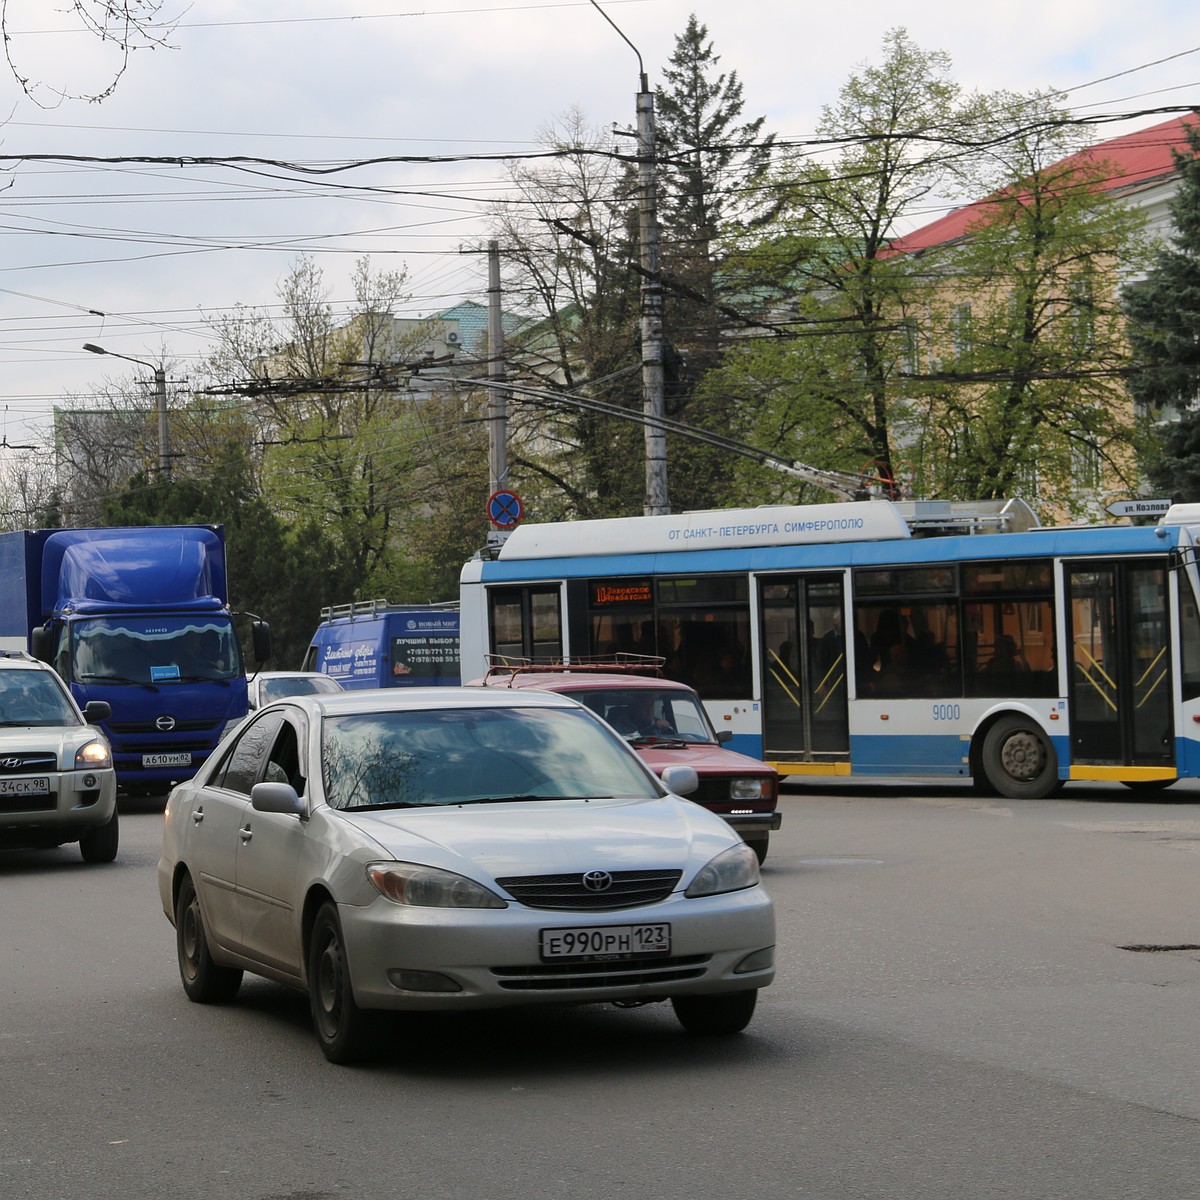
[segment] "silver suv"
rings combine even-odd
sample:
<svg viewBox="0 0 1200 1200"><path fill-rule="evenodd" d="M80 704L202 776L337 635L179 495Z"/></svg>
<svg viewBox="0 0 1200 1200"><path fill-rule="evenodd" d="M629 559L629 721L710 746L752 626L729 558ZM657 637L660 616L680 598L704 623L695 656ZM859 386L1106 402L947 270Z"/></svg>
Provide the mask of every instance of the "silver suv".
<svg viewBox="0 0 1200 1200"><path fill-rule="evenodd" d="M110 862L116 857L119 839L115 775L110 747L101 732L87 723L106 719L111 711L109 703L93 700L82 713L60 677L48 666L21 651L0 651L0 849L53 847L76 841L86 862Z"/></svg>

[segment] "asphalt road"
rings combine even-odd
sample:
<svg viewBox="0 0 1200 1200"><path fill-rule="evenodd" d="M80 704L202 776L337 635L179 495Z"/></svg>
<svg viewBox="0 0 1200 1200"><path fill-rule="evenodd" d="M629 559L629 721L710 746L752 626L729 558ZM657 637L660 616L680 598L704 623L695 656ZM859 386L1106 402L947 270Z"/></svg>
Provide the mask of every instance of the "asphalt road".
<svg viewBox="0 0 1200 1200"><path fill-rule="evenodd" d="M113 866L84 866L75 850L0 853L0 1199L189 1197L296 1200L389 1195L461 1200L775 1198L1192 1198L1200 1189L1200 790L1139 804L1124 790L1072 786L1057 800L1017 804L979 799L965 789L816 788L788 794L765 874L780 911L780 973L746 1035L712 1042L686 1037L665 1008L549 1010L398 1020L373 1067L330 1067L314 1045L304 997L251 980L231 1007L192 1006L178 984L172 930L159 908L154 878L162 816L151 804L123 811L122 852Z"/></svg>

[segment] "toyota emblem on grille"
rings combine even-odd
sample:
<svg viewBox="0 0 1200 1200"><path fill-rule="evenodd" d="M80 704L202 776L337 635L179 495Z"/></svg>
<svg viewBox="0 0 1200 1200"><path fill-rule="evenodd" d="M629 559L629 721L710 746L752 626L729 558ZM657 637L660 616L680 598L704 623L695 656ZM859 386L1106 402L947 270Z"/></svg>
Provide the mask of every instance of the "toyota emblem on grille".
<svg viewBox="0 0 1200 1200"><path fill-rule="evenodd" d="M603 870L591 870L582 875L582 885L587 891L600 892L608 890L611 886L613 881L610 873Z"/></svg>
<svg viewBox="0 0 1200 1200"><path fill-rule="evenodd" d="M176 722L174 717L169 715L163 715L156 718L155 723L156 729L162 732L170 732L175 728Z"/></svg>

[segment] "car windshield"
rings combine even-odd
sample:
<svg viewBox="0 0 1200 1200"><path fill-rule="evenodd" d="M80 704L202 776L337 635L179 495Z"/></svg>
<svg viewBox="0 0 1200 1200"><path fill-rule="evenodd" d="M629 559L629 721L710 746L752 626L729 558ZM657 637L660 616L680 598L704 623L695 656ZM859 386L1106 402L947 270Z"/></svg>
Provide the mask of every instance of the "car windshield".
<svg viewBox="0 0 1200 1200"><path fill-rule="evenodd" d="M341 690L339 685L328 677L317 675L267 678L259 679L260 700L264 704L274 700L290 696L332 692Z"/></svg>
<svg viewBox="0 0 1200 1200"><path fill-rule="evenodd" d="M610 797L649 798L660 794L638 762L603 727L581 710L519 708L493 708L390 711L330 717L323 722L325 793L332 806L347 810L383 807L418 807L504 801Z"/></svg>
<svg viewBox="0 0 1200 1200"><path fill-rule="evenodd" d="M615 688L572 690L571 695L607 721L617 732L630 739L649 738L711 744L716 740L699 700L693 693L679 689L660 689L640 687L624 689Z"/></svg>
<svg viewBox="0 0 1200 1200"><path fill-rule="evenodd" d="M80 719L63 690L47 671L19 670L0 671L0 726L48 726L79 725Z"/></svg>

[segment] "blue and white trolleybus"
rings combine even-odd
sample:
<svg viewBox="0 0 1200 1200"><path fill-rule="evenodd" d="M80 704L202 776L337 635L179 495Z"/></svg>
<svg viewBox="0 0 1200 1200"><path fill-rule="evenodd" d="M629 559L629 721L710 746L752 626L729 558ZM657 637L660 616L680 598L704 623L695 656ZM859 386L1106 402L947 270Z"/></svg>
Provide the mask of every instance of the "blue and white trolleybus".
<svg viewBox="0 0 1200 1200"><path fill-rule="evenodd" d="M1041 527L1020 501L977 503L871 501L519 526L494 557L471 560L461 575L461 648L464 678L485 674L489 654L540 662L623 653L662 656L666 675L697 687L718 728L732 732L732 747L765 760L789 776L958 776L1009 797L1042 798L1069 780L1113 780L1149 790L1200 774L1200 615L1196 558L1200 506L1177 505L1155 526Z"/></svg>

